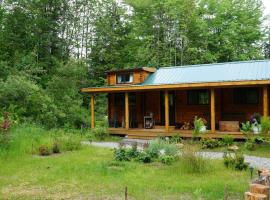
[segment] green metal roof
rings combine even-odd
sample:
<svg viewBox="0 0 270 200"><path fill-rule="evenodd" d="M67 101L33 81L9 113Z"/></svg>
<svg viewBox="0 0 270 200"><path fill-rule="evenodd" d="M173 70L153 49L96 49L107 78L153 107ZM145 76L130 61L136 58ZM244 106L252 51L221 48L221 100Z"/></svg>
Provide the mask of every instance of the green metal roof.
<svg viewBox="0 0 270 200"><path fill-rule="evenodd" d="M148 78L140 85L152 85L173 84L196 83L220 82L241 81L267 80L270 80L270 60L256 60L252 61L244 61L223 63L209 64L194 65L184 66L166 67L160 68L155 72L148 76Z"/></svg>

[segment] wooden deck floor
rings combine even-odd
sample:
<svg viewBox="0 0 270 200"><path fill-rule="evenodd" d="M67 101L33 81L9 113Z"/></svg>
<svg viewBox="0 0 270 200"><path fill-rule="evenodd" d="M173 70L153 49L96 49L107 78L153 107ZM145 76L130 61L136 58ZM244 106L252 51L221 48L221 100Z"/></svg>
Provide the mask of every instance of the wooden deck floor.
<svg viewBox="0 0 270 200"><path fill-rule="evenodd" d="M109 134L114 135L123 135L128 136L128 138L152 139L153 138L160 136L172 136L178 134L182 137L191 138L192 136L192 131L190 130L179 130L171 128L167 133L165 129L159 128L150 129L146 129L134 128L126 130L125 128L109 128ZM209 132L210 133L205 133L200 136L202 137L219 138L223 138L224 136L229 135L236 139L243 139L244 135L240 132L224 132L216 131L214 134Z"/></svg>

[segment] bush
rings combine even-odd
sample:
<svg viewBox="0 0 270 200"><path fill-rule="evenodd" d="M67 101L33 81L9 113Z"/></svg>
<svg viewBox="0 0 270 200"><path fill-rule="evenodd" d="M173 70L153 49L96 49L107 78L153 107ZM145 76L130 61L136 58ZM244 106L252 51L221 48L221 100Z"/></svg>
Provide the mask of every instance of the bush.
<svg viewBox="0 0 270 200"><path fill-rule="evenodd" d="M144 152L140 152L138 155L137 160L144 163L148 163L152 162L152 158L150 154L146 152L142 151Z"/></svg>
<svg viewBox="0 0 270 200"><path fill-rule="evenodd" d="M262 117L261 120L261 132L265 134L268 134L270 130L270 118L268 117Z"/></svg>
<svg viewBox="0 0 270 200"><path fill-rule="evenodd" d="M116 161L130 161L130 159L127 154L127 149L126 149L122 147L117 148L119 149L114 149L114 156Z"/></svg>
<svg viewBox="0 0 270 200"><path fill-rule="evenodd" d="M156 139L156 140L151 141L148 148L147 149L148 154L153 158L159 158L157 157L161 154L175 156L178 152L177 146L166 141L160 139Z"/></svg>
<svg viewBox="0 0 270 200"><path fill-rule="evenodd" d="M181 143L182 141L182 137L181 139L180 135L173 135L169 140L170 143L175 143L176 144L177 143Z"/></svg>
<svg viewBox="0 0 270 200"><path fill-rule="evenodd" d="M203 173L207 171L210 167L208 163L209 163L207 159L203 158L194 148L185 148L182 153L181 160L184 168L187 172L194 173Z"/></svg>
<svg viewBox="0 0 270 200"><path fill-rule="evenodd" d="M72 151L77 150L81 148L81 142L79 138L73 137L69 135L68 137L63 140L63 148L67 151Z"/></svg>
<svg viewBox="0 0 270 200"><path fill-rule="evenodd" d="M234 138L231 136L224 136L221 141L221 144L224 146L229 146L233 144L234 142Z"/></svg>
<svg viewBox="0 0 270 200"><path fill-rule="evenodd" d="M48 145L41 145L38 150L39 150L39 155L43 156L47 156L51 154L51 151Z"/></svg>
<svg viewBox="0 0 270 200"><path fill-rule="evenodd" d="M254 151L256 147L255 144L254 140L253 139L249 139L245 142L244 146L247 150L252 151Z"/></svg>
<svg viewBox="0 0 270 200"><path fill-rule="evenodd" d="M248 134L252 132L252 123L251 125L250 121L245 122L247 123L242 123L241 126L241 130L244 134Z"/></svg>
<svg viewBox="0 0 270 200"><path fill-rule="evenodd" d="M227 153L227 151L224 155L224 164L227 168L231 168L237 170L241 170L239 171L246 170L248 168L248 164L244 162L244 155L241 153Z"/></svg>
<svg viewBox="0 0 270 200"><path fill-rule="evenodd" d="M175 159L175 157L168 155L164 155L160 157L161 164L162 163L167 165L171 165L172 163Z"/></svg>
<svg viewBox="0 0 270 200"><path fill-rule="evenodd" d="M202 131L202 129L205 125L203 119L199 118L196 117L198 116L196 116L193 123L194 123L194 128L192 132L192 136L195 137L197 137Z"/></svg>
<svg viewBox="0 0 270 200"><path fill-rule="evenodd" d="M106 129L107 128L101 127L97 127L92 130L92 131L95 137L96 138L101 141L105 140L105 139L108 135L108 133Z"/></svg>
<svg viewBox="0 0 270 200"><path fill-rule="evenodd" d="M220 146L220 144L219 140L208 138L203 138L201 141L202 148L205 149L211 149L216 148Z"/></svg>
<svg viewBox="0 0 270 200"><path fill-rule="evenodd" d="M54 142L53 144L52 151L54 153L60 153L60 144L58 142Z"/></svg>
<svg viewBox="0 0 270 200"><path fill-rule="evenodd" d="M126 156L130 159L137 158L139 154L139 151L137 149L137 143L135 143L133 144L131 149L127 149L126 152Z"/></svg>

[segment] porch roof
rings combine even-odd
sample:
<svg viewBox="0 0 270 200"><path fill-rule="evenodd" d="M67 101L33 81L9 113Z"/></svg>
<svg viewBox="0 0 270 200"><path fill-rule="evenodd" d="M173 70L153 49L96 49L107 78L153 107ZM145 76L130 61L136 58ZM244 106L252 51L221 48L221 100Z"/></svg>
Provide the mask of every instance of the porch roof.
<svg viewBox="0 0 270 200"><path fill-rule="evenodd" d="M222 63L209 64L191 65L185 66L165 67L157 69L154 73L150 74L146 80L143 83L135 85L115 86L111 86L95 88L83 88L81 92L94 92L127 91L136 90L159 89L174 89L179 88L202 87L230 86L235 85L249 85L270 84L270 60L256 60L252 61L245 61Z"/></svg>

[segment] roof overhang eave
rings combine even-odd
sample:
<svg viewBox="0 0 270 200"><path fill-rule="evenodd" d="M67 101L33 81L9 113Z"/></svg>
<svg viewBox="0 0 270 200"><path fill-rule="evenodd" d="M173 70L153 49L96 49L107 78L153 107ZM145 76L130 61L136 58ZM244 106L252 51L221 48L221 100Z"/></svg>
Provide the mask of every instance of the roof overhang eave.
<svg viewBox="0 0 270 200"><path fill-rule="evenodd" d="M135 85L121 86L101 87L83 88L82 87L81 92L88 93L102 93L123 92L137 91L156 90L165 90L180 89L184 89L188 88L192 89L197 88L212 88L212 87L216 88L221 87L219 88L225 87L244 86L248 86L263 85L270 84L270 80L246 80L244 81L237 81L217 82L193 83L170 84L149 85Z"/></svg>

